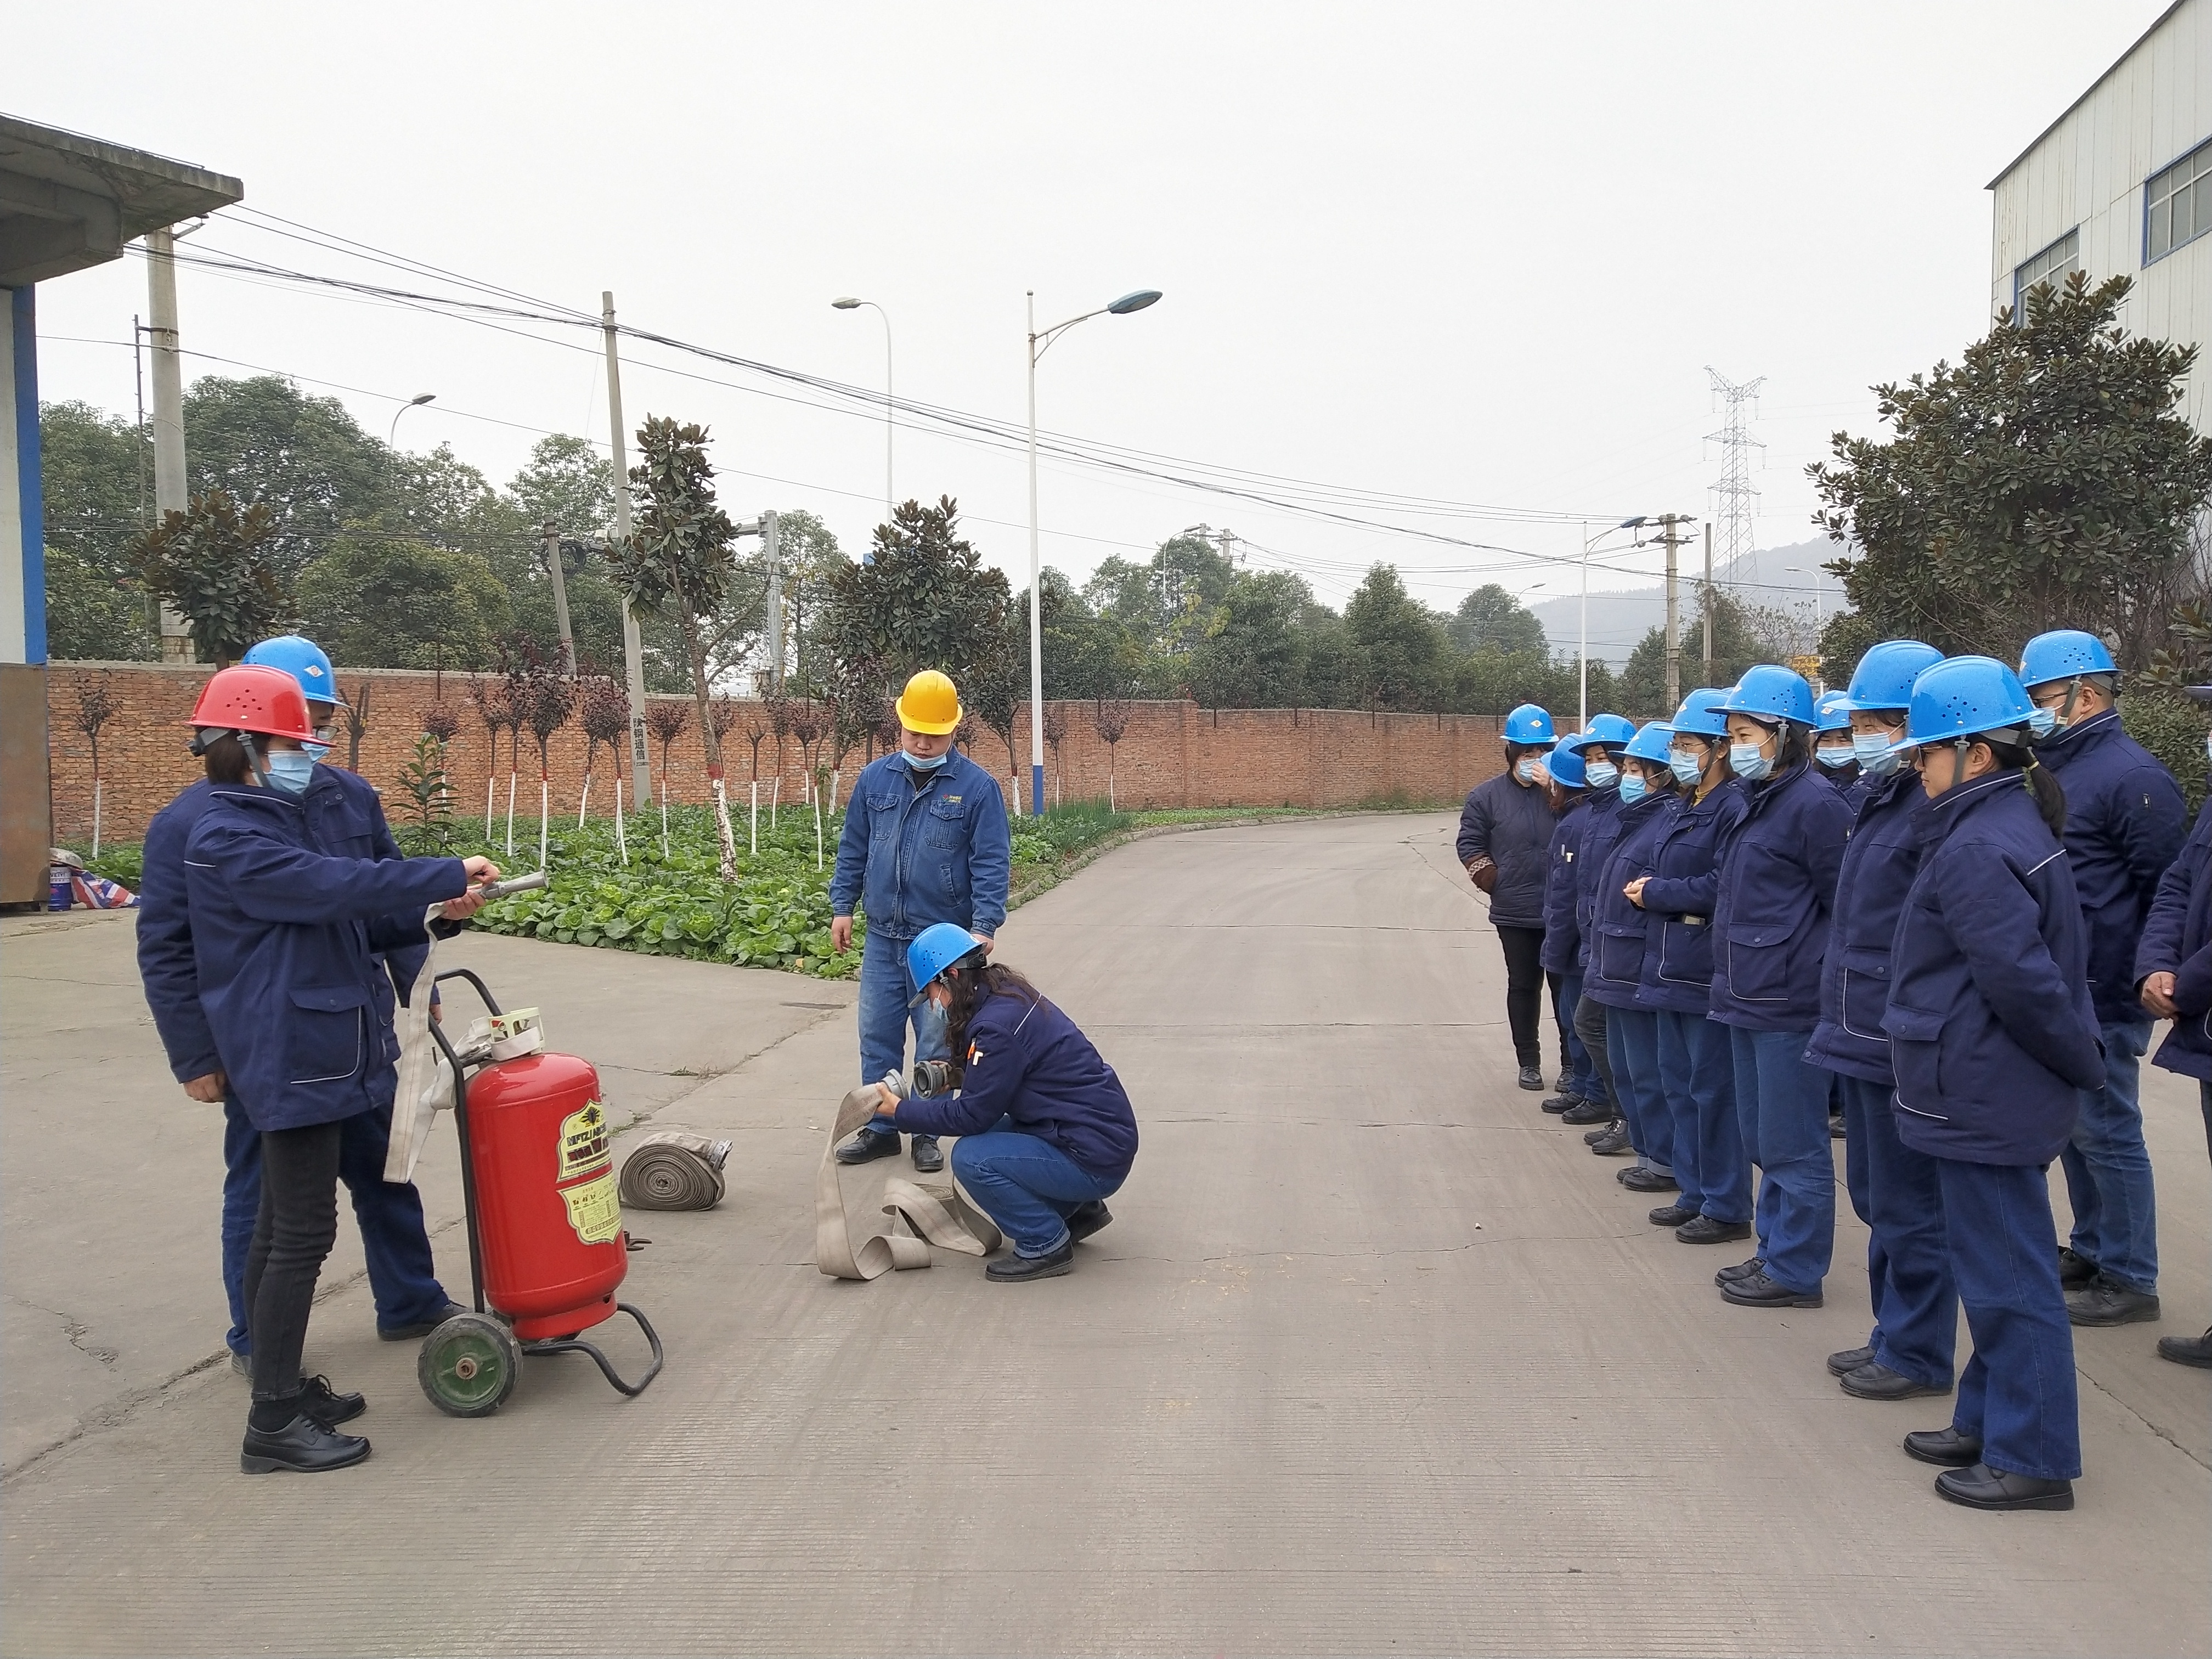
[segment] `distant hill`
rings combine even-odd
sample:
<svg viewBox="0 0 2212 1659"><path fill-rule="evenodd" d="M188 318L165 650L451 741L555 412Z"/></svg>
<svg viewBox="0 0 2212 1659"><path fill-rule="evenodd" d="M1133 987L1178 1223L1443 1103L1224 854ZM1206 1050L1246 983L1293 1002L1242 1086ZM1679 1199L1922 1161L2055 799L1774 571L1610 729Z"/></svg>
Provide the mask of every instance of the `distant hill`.
<svg viewBox="0 0 2212 1659"><path fill-rule="evenodd" d="M1758 551L1756 555L1758 586L1741 590L1743 599L1755 605L1813 605L1817 588L1822 614L1832 614L1846 604L1839 581L1819 566L1842 555L1845 544L1824 538ZM1600 592L1598 581L1617 580L1593 569L1589 606L1589 636L1590 658L1621 666L1649 629L1664 623L1664 582ZM1572 654L1577 647L1581 599L1577 592L1529 606L1543 625L1553 653ZM1702 574L1702 549L1694 544L1684 549L1679 593L1686 626L1693 602L1695 582ZM1716 580L1724 586L1733 580L1733 569L1717 564Z"/></svg>

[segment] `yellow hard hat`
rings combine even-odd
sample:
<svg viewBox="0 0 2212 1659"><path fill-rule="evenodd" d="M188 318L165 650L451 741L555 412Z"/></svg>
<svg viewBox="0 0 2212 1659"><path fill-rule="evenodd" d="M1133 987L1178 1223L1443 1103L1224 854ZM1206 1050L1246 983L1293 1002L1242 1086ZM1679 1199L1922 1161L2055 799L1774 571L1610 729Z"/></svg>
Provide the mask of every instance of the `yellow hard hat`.
<svg viewBox="0 0 2212 1659"><path fill-rule="evenodd" d="M925 734L939 735L953 732L961 723L963 713L952 679L937 670L923 670L911 677L896 706L901 722L907 729Z"/></svg>

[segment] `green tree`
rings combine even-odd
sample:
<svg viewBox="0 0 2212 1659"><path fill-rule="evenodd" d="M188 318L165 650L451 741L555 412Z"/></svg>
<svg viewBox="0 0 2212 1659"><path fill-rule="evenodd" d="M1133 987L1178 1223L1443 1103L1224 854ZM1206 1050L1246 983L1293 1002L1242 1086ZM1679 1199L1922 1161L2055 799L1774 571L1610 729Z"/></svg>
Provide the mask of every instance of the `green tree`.
<svg viewBox="0 0 2212 1659"><path fill-rule="evenodd" d="M1377 562L1346 605L1344 617L1346 641L1346 689L1354 691L1364 707L1404 710L1432 706L1438 690L1438 672L1448 648L1443 629L1433 613L1409 596L1395 567Z"/></svg>
<svg viewBox="0 0 2212 1659"><path fill-rule="evenodd" d="M872 561L842 565L831 574L823 614L822 644L836 663L876 665L887 692L920 668L939 668L962 684L980 669L988 669L1009 647L1009 587L1003 573L984 567L975 547L958 534L957 505L949 495L931 507L910 501L896 508L893 524L877 528Z"/></svg>
<svg viewBox="0 0 2212 1659"><path fill-rule="evenodd" d="M568 434L552 434L540 440L532 449L528 464L512 478L507 489L522 520L534 526L550 521L569 537L604 536L611 524L614 510L615 468L587 440Z"/></svg>
<svg viewBox="0 0 2212 1659"><path fill-rule="evenodd" d="M1209 627L1192 653L1188 687L1194 699L1211 707L1253 708L1294 706L1304 701L1309 649L1300 623L1313 605L1313 595L1304 579L1287 572L1237 572L1223 598L1211 608Z"/></svg>
<svg viewBox="0 0 2212 1659"><path fill-rule="evenodd" d="M145 660L159 657L153 602L138 577L129 550L145 527L144 494L150 489L150 448L130 424L78 401L41 404L40 434L46 577L46 612L49 656L63 659Z"/></svg>
<svg viewBox="0 0 2212 1659"><path fill-rule="evenodd" d="M1486 648L1506 653L1529 653L1548 656L1549 646L1541 622L1504 587L1493 582L1476 588L1462 601L1446 629L1457 650L1470 653Z"/></svg>
<svg viewBox="0 0 2212 1659"><path fill-rule="evenodd" d="M1779 631L1796 624L1785 612L1749 606L1722 586L1705 589L1701 583L1682 624L1680 662L1680 690L1685 693L1704 684L1702 632L1705 611L1710 602L1714 621L1714 684L1733 686L1747 667L1760 662L1785 662L1801 642ZM1663 629L1654 626L1638 644L1619 678L1619 693L1626 712L1639 718L1666 719L1674 711L1665 701L1665 649Z"/></svg>
<svg viewBox="0 0 2212 1659"><path fill-rule="evenodd" d="M225 666L235 661L251 644L273 632L272 624L289 611L289 601L283 582L271 564L269 550L276 535L276 520L266 506L258 501L243 509L226 493L216 489L190 497L186 509L168 511L160 526L135 542L133 551L142 581L151 593L171 601L186 621L199 658Z"/></svg>
<svg viewBox="0 0 2212 1659"><path fill-rule="evenodd" d="M215 489L265 506L273 520L266 556L279 577L288 580L324 550L348 522L402 522L391 450L362 431L338 399L307 396L289 381L271 374L236 380L208 376L195 382L184 404L188 472L195 493Z"/></svg>
<svg viewBox="0 0 2212 1659"><path fill-rule="evenodd" d="M483 557L385 533L380 525L351 527L301 571L295 586L301 629L347 667L386 666L479 672L492 666L515 620L507 586Z"/></svg>
<svg viewBox="0 0 2212 1659"><path fill-rule="evenodd" d="M849 563L836 537L817 514L803 510L778 511L778 554L787 621L787 677L797 689L809 693L827 690L819 678L827 667L819 638L830 587L838 573Z"/></svg>
<svg viewBox="0 0 2212 1659"><path fill-rule="evenodd" d="M1860 556L1829 564L1875 636L1917 636L1941 648L2012 657L2027 637L2057 626L2106 634L2124 669L2142 666L2166 641L2172 611L2194 580L2188 555L2191 524L2212 492L2212 445L2174 411L2197 349L2126 335L2115 320L2132 281L2118 276L2093 287L2077 272L2059 289L2032 289L2018 326L2008 312L1954 365L1874 388L1894 435L1886 441L1835 434L1832 460L1807 469L1824 504L1814 522L1858 545Z"/></svg>

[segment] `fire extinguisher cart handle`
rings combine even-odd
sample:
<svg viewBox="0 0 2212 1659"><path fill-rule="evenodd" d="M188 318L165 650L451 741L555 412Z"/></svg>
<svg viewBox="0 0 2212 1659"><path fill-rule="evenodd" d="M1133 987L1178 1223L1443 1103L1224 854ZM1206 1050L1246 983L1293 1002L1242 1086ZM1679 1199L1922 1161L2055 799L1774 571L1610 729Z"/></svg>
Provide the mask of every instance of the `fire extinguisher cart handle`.
<svg viewBox="0 0 2212 1659"><path fill-rule="evenodd" d="M468 1065L447 1037L441 1022L434 1017L428 1026L454 1073L454 1104L465 1206L465 1229L471 1261L473 1310L481 1314L489 1312L483 1291L481 1240L478 1227L478 1196L468 1113ZM465 980L473 988L489 1013L498 1016L502 1011L481 977L469 969L455 969L436 973L433 983L433 995L436 986L450 980Z"/></svg>
<svg viewBox="0 0 2212 1659"><path fill-rule="evenodd" d="M522 1352L527 1356L580 1352L592 1358L612 1387L627 1397L639 1396L660 1373L664 1362L663 1346L653 1326L639 1309L629 1304L617 1303L617 1310L629 1315L637 1323L651 1346L651 1362L642 1376L635 1384L625 1382L605 1355L597 1346L580 1336L522 1342Z"/></svg>

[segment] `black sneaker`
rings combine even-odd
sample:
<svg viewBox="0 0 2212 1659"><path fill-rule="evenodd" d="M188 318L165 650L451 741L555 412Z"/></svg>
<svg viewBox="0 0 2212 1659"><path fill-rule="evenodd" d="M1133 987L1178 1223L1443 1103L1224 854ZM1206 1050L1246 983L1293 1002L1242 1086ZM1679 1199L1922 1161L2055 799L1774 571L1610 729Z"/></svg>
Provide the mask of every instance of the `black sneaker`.
<svg viewBox="0 0 2212 1659"><path fill-rule="evenodd" d="M2062 1247L2058 1253L2059 1276L2063 1290L2072 1291L2085 1288L2096 1279L2100 1271L2097 1263L2068 1247Z"/></svg>
<svg viewBox="0 0 2212 1659"><path fill-rule="evenodd" d="M916 1133L911 1137L910 1150L913 1166L918 1172L933 1173L944 1170L945 1159L936 1136Z"/></svg>
<svg viewBox="0 0 2212 1659"><path fill-rule="evenodd" d="M1028 1257L1015 1252L989 1264L986 1271L988 1279L998 1282L1018 1282L1064 1275L1071 1271L1074 1258L1073 1238L1043 1256Z"/></svg>
<svg viewBox="0 0 2212 1659"><path fill-rule="evenodd" d="M1676 1239L1686 1243L1701 1245L1739 1241L1752 1237L1752 1227L1748 1222L1729 1223L1702 1214L1676 1231ZM1754 1272L1761 1263L1754 1262L1747 1265ZM1723 1269L1724 1273L1733 1270Z"/></svg>
<svg viewBox="0 0 2212 1659"><path fill-rule="evenodd" d="M1518 1070L1518 1086L1524 1091L1541 1092L1546 1086L1540 1068L1535 1066L1522 1066Z"/></svg>
<svg viewBox="0 0 2212 1659"><path fill-rule="evenodd" d="M886 1133L864 1129L856 1133L846 1143L836 1149L835 1156L837 1163L848 1165L858 1164L880 1158L896 1156L901 1149L901 1137L896 1131Z"/></svg>
<svg viewBox="0 0 2212 1659"><path fill-rule="evenodd" d="M299 1411L327 1429L359 1417L366 1411L366 1397L358 1392L341 1394L334 1390L325 1376L319 1375L303 1377L298 1401Z"/></svg>
<svg viewBox="0 0 2212 1659"><path fill-rule="evenodd" d="M276 1472L319 1473L349 1467L368 1457L372 1447L367 1438L339 1433L303 1414L296 1416L282 1430L261 1431L247 1425L240 1461L242 1474L262 1474Z"/></svg>
<svg viewBox="0 0 2212 1659"><path fill-rule="evenodd" d="M1072 1242L1080 1242L1094 1235L1110 1224L1114 1218L1103 1200L1091 1200L1078 1206L1066 1219Z"/></svg>
<svg viewBox="0 0 2212 1659"><path fill-rule="evenodd" d="M2100 1273L2087 1287L2064 1294L2069 1321L2075 1326L2105 1327L2132 1322L2153 1322L2161 1317L2160 1299L2155 1294L2133 1290Z"/></svg>

